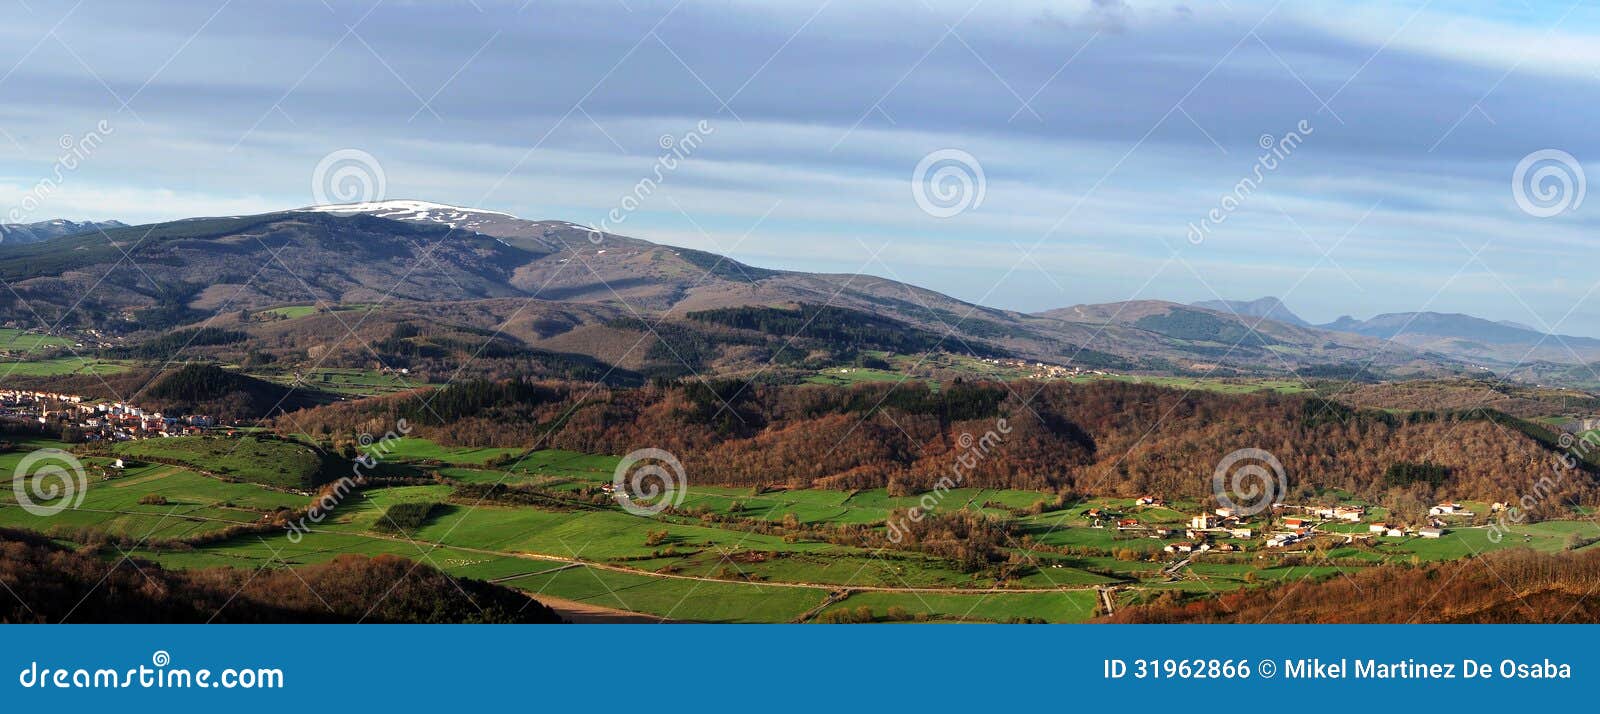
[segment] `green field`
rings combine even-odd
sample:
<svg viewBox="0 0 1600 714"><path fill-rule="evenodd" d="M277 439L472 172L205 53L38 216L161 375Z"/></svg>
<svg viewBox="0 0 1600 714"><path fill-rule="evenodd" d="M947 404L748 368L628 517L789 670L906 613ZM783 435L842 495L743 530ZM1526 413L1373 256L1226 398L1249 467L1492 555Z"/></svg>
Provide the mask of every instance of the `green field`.
<svg viewBox="0 0 1600 714"><path fill-rule="evenodd" d="M1181 536L1181 528L1203 505L1196 500L1143 508L1127 498L1097 498L1029 516L1054 495L1026 490L954 489L939 499L939 510L967 509L1010 524L1014 536L1002 549L1011 563L963 568L957 561L910 549L886 549L851 544L828 534L862 528L883 532L893 511L919 506L921 496L892 496L887 490L763 490L690 484L678 510L647 519L624 512L599 487L610 482L619 458L553 450L452 447L410 436L384 444L384 467L406 479L352 491L328 517L295 536L269 522L275 512L298 514L311 501L301 487L327 470L343 468L302 443L252 437L181 437L115 445L114 453L132 461L124 471L111 467L111 457L92 448L81 454L88 480L76 506L49 516L20 507L11 489L0 491L0 524L52 534L56 539L123 538L135 553L173 568L299 566L324 562L342 554L405 556L456 575L493 580L538 596L684 621L786 622L861 618L866 611L874 622L1080 622L1098 615L1099 588L1112 588L1120 605L1150 601L1166 592L1202 597L1243 588L1338 577L1375 565L1468 557L1488 550L1523 548L1559 552L1574 539L1600 538L1600 527L1584 519L1513 526L1497 543L1487 529L1458 523L1441 538L1366 538L1365 524L1325 523L1311 543L1269 550L1255 541L1219 536L1214 541L1243 551L1201 553L1179 572L1164 569L1181 558L1162 551ZM1178 536L1151 538L1153 531L1095 527L1091 508L1133 518L1148 528L1178 529ZM502 483L540 494L537 501L490 500L457 490ZM50 440L22 440L0 456L0 470L13 471L26 453L39 448L70 448ZM1352 495L1329 491L1319 499L1328 503L1352 502ZM402 529L386 523L386 514L412 514ZM430 504L424 511L403 504Z"/></svg>
<svg viewBox="0 0 1600 714"><path fill-rule="evenodd" d="M350 396L373 396L396 393L429 386L415 378L401 374L370 370L342 368L322 368L298 374L300 384L312 389L335 394ZM277 372L255 372L251 376L288 386L296 385L296 374Z"/></svg>
<svg viewBox="0 0 1600 714"><path fill-rule="evenodd" d="M805 375L804 382L840 386L874 382L898 382L909 379L936 382L954 375L1011 381L1037 378L1038 369L991 363L975 357L950 353L932 353L925 355L895 355L870 351L869 356L885 360L891 365L888 369L851 366L831 366ZM1177 389L1236 394L1266 392L1288 394L1314 391L1312 387L1301 381L1292 379L1177 377L1107 374L1082 374L1055 378L1074 382L1115 381L1154 385Z"/></svg>
<svg viewBox="0 0 1600 714"><path fill-rule="evenodd" d="M116 445L114 452L127 458L175 461L218 476L286 489L309 489L325 481L323 458L316 451L305 445L287 441L249 436L230 438L215 436L186 436L159 439L124 442Z"/></svg>
<svg viewBox="0 0 1600 714"><path fill-rule="evenodd" d="M315 305L290 305L261 310L257 313L264 315L272 315L288 319L294 319L311 315L317 313L318 309Z"/></svg>
<svg viewBox="0 0 1600 714"><path fill-rule="evenodd" d="M511 580L503 584L526 591L535 596L543 594L609 608L649 614L669 619L703 622L754 622L775 623L793 620L823 602L828 593L819 589L660 578L582 567L578 567Z"/></svg>
<svg viewBox="0 0 1600 714"><path fill-rule="evenodd" d="M31 361L16 361L10 360L0 361L0 380L7 376L25 377L44 376L58 376L76 374L90 375L95 374L105 375L127 371L130 367L129 363L76 357L59 357L59 358Z"/></svg>
<svg viewBox="0 0 1600 714"><path fill-rule="evenodd" d="M59 336L34 333L12 328L0 328L0 353L19 354L25 354L48 349L73 345L73 340Z"/></svg>
<svg viewBox="0 0 1600 714"><path fill-rule="evenodd" d="M806 378L805 382L838 386L846 386L866 382L898 382L905 379L906 375L896 372L878 369L855 367L828 368Z"/></svg>
<svg viewBox="0 0 1600 714"><path fill-rule="evenodd" d="M911 592L897 593L879 591L858 593L828 607L823 612L869 608L878 622L888 617L890 608L900 608L918 620L949 622L1003 622L1025 619L1034 619L1052 622L1083 622L1096 615L1097 595L1092 589L1061 592L957 594Z"/></svg>
<svg viewBox="0 0 1600 714"><path fill-rule="evenodd" d="M509 448L491 448L445 447L428 440L414 437L403 437L396 439L376 442L366 450L385 460L437 461L441 463L474 466L481 466L492 459L519 454L526 450Z"/></svg>
<svg viewBox="0 0 1600 714"><path fill-rule="evenodd" d="M120 471L111 467L110 459L89 457L82 460L86 479L67 487L78 501L75 507L52 514L35 514L19 506L15 488L0 490L0 526L17 527L46 533L82 528L140 540L180 539L260 520L264 514L281 507L292 508L305 505L305 497L271 490L255 484L226 482L177 466L156 463L139 465ZM27 451L15 451L0 455L0 467L15 483L17 466ZM65 447L58 443L34 441L18 445L24 449ZM66 506L67 499L33 501L41 506ZM62 487L59 481L44 485Z"/></svg>

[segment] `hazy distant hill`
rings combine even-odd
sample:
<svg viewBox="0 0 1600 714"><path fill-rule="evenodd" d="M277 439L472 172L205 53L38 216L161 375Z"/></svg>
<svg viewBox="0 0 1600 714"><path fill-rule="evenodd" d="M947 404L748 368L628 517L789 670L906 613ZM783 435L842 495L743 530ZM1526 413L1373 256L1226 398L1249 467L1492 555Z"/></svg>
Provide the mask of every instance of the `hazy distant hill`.
<svg viewBox="0 0 1600 714"><path fill-rule="evenodd" d="M1225 300L1214 300L1192 303L1193 306L1243 316L1269 319L1300 327L1310 327L1310 324L1293 313L1277 297L1265 297L1249 301Z"/></svg>
<svg viewBox="0 0 1600 714"><path fill-rule="evenodd" d="M1566 335L1551 335L1516 323L1492 321L1467 315L1430 312L1405 312L1378 315L1368 320L1359 320L1345 316L1320 328L1387 339L1424 350L1436 351L1462 359L1485 362L1492 366L1546 362L1573 364L1600 360L1600 339Z"/></svg>
<svg viewBox="0 0 1600 714"><path fill-rule="evenodd" d="M120 221L78 222L60 219L26 224L0 224L0 243L22 244L33 243L57 237L125 227Z"/></svg>

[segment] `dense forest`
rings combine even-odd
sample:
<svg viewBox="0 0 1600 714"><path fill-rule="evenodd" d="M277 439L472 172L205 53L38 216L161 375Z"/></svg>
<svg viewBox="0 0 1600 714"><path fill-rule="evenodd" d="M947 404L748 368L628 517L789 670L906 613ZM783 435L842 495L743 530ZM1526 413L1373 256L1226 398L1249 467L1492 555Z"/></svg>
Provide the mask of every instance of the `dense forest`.
<svg viewBox="0 0 1600 714"><path fill-rule="evenodd" d="M901 321L856 310L827 306L802 304L792 309L758 306L713 309L686 313L690 320L755 331L774 336L794 336L825 343L836 348L885 350L909 354L960 347L962 342L940 334L910 326ZM1002 351L980 342L971 346L981 356L1005 355Z"/></svg>
<svg viewBox="0 0 1600 714"><path fill-rule="evenodd" d="M552 610L518 592L484 582L451 577L428 566L393 556L340 556L329 562L295 569L269 569L256 572L248 569L168 570L147 561L109 560L94 553L69 550L43 536L0 528L0 581L14 595L0 602L0 623L105 623L128 622L171 623L553 623L561 620Z"/></svg>
<svg viewBox="0 0 1600 714"><path fill-rule="evenodd" d="M109 374L77 374L43 377L20 377L7 380L7 387L56 391L102 400L127 400L149 410L172 415L204 414L226 422L257 419L333 401L337 396L303 385L295 389L210 364L190 363Z"/></svg>
<svg viewBox="0 0 1600 714"><path fill-rule="evenodd" d="M1235 592L1179 604L1174 593L1155 604L1124 609L1104 620L1119 623L1466 623L1600 623L1600 602L1591 597L1600 576L1600 551L1590 550L1549 554L1519 549L1416 567L1363 568L1344 577L1335 577L1319 582L1295 582L1270 588Z"/></svg>
<svg viewBox="0 0 1600 714"><path fill-rule="evenodd" d="M297 413L276 425L333 441L388 430L397 418L408 418L420 435L453 445L567 449L586 453L621 454L647 446L672 451L687 465L690 481L733 485L850 488L884 487L908 493L927 490L953 468L970 442L1004 425L997 447L960 472L963 485L1035 489L1085 495L1208 497L1212 473L1221 457L1240 448L1263 448L1279 458L1288 473L1289 498L1304 498L1318 489L1338 488L1416 515L1440 498L1513 501L1547 477L1530 515L1536 518L1573 504L1597 504L1595 467L1564 468L1555 435L1539 426L1490 411L1394 413L1352 409L1316 398L1268 394L1228 395L1113 382L1040 384L979 382L868 384L847 388L765 385L712 381L621 389L558 383L465 382L438 392L331 405Z"/></svg>

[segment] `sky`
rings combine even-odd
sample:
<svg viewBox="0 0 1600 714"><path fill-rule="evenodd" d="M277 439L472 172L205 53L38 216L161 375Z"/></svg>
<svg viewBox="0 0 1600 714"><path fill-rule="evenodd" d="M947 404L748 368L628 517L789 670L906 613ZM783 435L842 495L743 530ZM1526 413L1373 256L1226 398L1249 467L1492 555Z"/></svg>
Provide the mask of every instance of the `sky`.
<svg viewBox="0 0 1600 714"><path fill-rule="evenodd" d="M0 0L0 220L117 219L132 223L278 210L338 199L411 198L596 225L647 240L719 252L762 267L887 276L984 304L1025 311L1133 299L1192 301L1277 296L1311 322L1413 310L1462 312L1568 334L1600 335L1600 280L1591 267L1600 199L1583 200L1588 174L1600 171L1600 8L1565 2L1265 2L1253 0L985 0L543 1L313 0Z"/></svg>

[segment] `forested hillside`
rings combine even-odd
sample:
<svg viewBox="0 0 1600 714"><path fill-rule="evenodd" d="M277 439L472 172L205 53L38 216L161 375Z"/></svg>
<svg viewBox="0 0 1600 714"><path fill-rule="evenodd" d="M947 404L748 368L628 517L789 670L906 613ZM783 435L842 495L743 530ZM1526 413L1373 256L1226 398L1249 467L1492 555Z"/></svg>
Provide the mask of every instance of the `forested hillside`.
<svg viewBox="0 0 1600 714"><path fill-rule="evenodd" d="M1543 477L1554 476L1553 495L1533 510L1597 501L1594 467L1561 468L1555 435L1535 425L1490 411L1391 413L1350 408L1315 398L1265 394L1227 395L1112 382L884 384L840 388L758 385L718 382L614 390L583 385L475 382L448 387L426 401L415 396L327 406L297 413L277 425L333 439L383 431L403 416L423 435L453 445L567 449L586 453L621 454L646 446L666 449L680 456L696 483L925 490L948 474L969 438L1000 430L1000 446L964 473L965 485L1052 490L1071 494L1132 496L1144 493L1197 497L1210 495L1212 470L1223 456L1242 447L1273 452L1287 470L1291 497L1306 497L1317 489L1341 489L1412 514L1441 498L1511 501Z"/></svg>
<svg viewBox="0 0 1600 714"><path fill-rule="evenodd" d="M0 580L13 595L0 604L0 623L75 623L130 622L167 623L547 623L560 621L553 611L521 594L486 582L451 577L427 565L392 556L341 556L329 562L297 568L167 570L154 563L119 560L110 563L94 554L69 550L40 535L0 528Z"/></svg>
<svg viewBox="0 0 1600 714"><path fill-rule="evenodd" d="M1169 601L1122 610L1106 620L1118 623L1450 623L1585 623L1600 620L1600 605L1591 596L1600 577L1600 550L1553 554L1514 550L1416 567L1369 568L1319 582L1298 582L1192 600L1182 605Z"/></svg>

